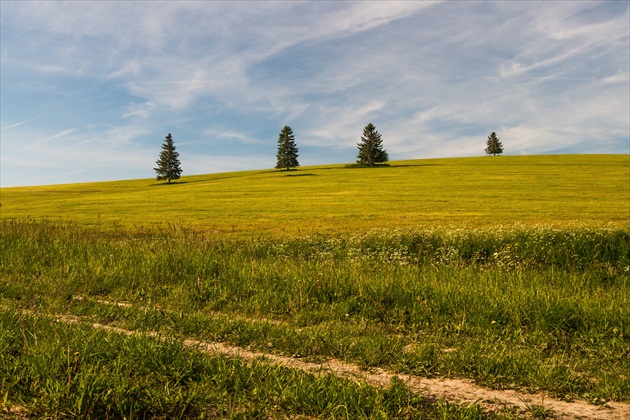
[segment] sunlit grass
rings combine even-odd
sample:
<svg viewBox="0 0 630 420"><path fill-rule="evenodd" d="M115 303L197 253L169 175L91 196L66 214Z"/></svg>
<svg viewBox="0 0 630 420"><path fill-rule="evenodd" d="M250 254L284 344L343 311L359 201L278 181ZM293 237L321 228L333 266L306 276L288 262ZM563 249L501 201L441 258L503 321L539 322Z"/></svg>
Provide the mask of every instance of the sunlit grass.
<svg viewBox="0 0 630 420"><path fill-rule="evenodd" d="M320 360L333 357L368 367L383 367L404 373L472 378L486 386L544 390L558 397L630 401L628 345L630 337L630 235L627 228L550 229L542 228L456 230L440 229L412 232L383 231L341 236L235 240L219 240L216 235L173 227L154 235L86 230L69 223L3 222L0 294L3 305L51 314L71 314L126 329L158 331L166 336L226 342L239 346ZM119 306L104 302L124 301L131 305Z"/></svg>
<svg viewBox="0 0 630 420"><path fill-rule="evenodd" d="M209 358L181 345L184 339L225 342L245 348L321 361L334 358L363 366L419 375L472 378L481 386L545 391L558 398L581 398L593 402L630 401L630 323L630 157L617 155L573 155L439 159L397 162L384 168L348 168L342 165L301 168L296 171L255 171L185 177L171 185L145 180L1 189L0 217L0 397L5 405L25 405L34 416L122 417L133 411L159 418L188 416L374 418L406 417L409 412L420 418L480 418L480 407L427 401L412 395L399 382L381 390L328 377L316 378L304 373L263 365L248 366L221 358ZM156 331L168 339L115 337L88 327L94 321L135 331ZM53 324L55 315L71 315L87 321L85 326Z"/></svg>
<svg viewBox="0 0 630 420"><path fill-rule="evenodd" d="M126 418L170 419L183 418L335 418L354 419L421 418L434 419L445 418L480 419L483 414L477 405L458 405L432 401L412 394L401 381L393 381L389 387L380 389L332 376L319 376L293 369L271 365L262 360L249 365L241 361L203 354L196 349L185 347L180 340L137 335L129 337L88 327L54 322L45 316L22 315L0 309L0 327L4 333L0 336L0 388L3 392L0 409L9 408L13 405L26 406L31 418L81 418L85 419Z"/></svg>
<svg viewBox="0 0 630 420"><path fill-rule="evenodd" d="M630 157L623 155L541 156L493 157L400 161L383 168L349 168L339 165L300 168L295 171L252 171L182 177L181 182L168 185L150 179L127 181L35 187L3 188L1 192L1 218L59 218L75 221L82 225L106 228L154 229L171 223L234 236L245 236L352 232L380 227L407 228L440 226L459 227L524 224L530 226L601 226L628 223L630 208Z"/></svg>

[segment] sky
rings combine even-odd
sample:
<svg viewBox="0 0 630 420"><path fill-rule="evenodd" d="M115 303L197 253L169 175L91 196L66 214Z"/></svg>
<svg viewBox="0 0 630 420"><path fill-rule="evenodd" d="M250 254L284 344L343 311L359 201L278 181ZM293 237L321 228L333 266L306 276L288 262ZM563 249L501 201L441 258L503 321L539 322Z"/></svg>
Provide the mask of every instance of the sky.
<svg viewBox="0 0 630 420"><path fill-rule="evenodd" d="M617 1L224 1L0 1L0 187L38 185L155 177L154 167L166 135L171 132L185 175L271 168L275 167L278 135L286 124L294 131L301 166L354 162L364 126L374 123L392 160L450 157L483 156L488 134L496 132L507 155L575 153L630 153L630 1Z"/></svg>

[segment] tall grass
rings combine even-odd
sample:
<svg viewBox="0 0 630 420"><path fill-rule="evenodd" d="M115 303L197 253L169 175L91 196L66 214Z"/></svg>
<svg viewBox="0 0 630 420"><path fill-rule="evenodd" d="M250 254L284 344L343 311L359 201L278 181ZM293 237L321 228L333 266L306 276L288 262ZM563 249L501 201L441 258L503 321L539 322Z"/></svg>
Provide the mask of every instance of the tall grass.
<svg viewBox="0 0 630 420"><path fill-rule="evenodd" d="M83 326L69 325L52 321L47 317L26 315L0 310L0 349L0 388L5 406L19 404L28 408L29 415L40 418L79 418L92 419L115 418L281 418L310 417L359 419L412 418L443 418L480 419L483 415L478 406L446 404L442 401L435 402L412 395L402 382L394 380L388 388L380 389L330 376L317 376L296 370L270 365L263 360L255 361L252 365L220 356L209 356L193 349L184 347L181 341L170 338L152 338L140 335L128 337Z"/></svg>
<svg viewBox="0 0 630 420"><path fill-rule="evenodd" d="M167 336L225 341L236 345L319 360L333 357L371 367L377 366L429 376L440 375L472 378L487 386L547 390L557 397L630 401L630 310L628 289L630 274L630 233L627 228L553 229L541 228L458 230L374 231L369 234L272 239L228 240L173 225L169 231L135 234L86 230L67 223L4 221L1 236L0 295L5 305L50 313L69 313L132 329L160 331ZM102 301L126 301L132 306L115 306Z"/></svg>

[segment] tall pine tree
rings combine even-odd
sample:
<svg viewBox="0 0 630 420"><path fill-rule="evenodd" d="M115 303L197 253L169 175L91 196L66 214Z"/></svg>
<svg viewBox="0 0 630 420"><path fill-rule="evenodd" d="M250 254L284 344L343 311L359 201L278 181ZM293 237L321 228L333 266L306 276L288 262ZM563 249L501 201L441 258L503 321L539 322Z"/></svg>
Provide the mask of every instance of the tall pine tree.
<svg viewBox="0 0 630 420"><path fill-rule="evenodd" d="M286 168L287 172L290 168L299 166L298 157L298 149L295 142L295 138L291 128L289 126L285 126L279 134L278 142L277 159L276 169L282 169Z"/></svg>
<svg viewBox="0 0 630 420"><path fill-rule="evenodd" d="M388 153L383 149L381 135L375 128L376 127L370 122L364 129L361 139L361 143L357 143L358 149L357 163L363 164L371 167L378 163L386 163L389 159Z"/></svg>
<svg viewBox="0 0 630 420"><path fill-rule="evenodd" d="M157 166L154 170L156 171L157 177L156 175L157 180L168 180L169 185L173 179L174 180L179 179L182 172L180 165L181 164L178 158L179 154L176 149L170 132L166 137L160 153L159 158L156 162Z"/></svg>
<svg viewBox="0 0 630 420"><path fill-rule="evenodd" d="M501 140L497 137L495 132L492 132L488 137L488 139L486 143L487 148L486 146L485 152L488 154L493 154L491 155L495 156L498 154L502 154L503 152L503 146L501 142L498 140Z"/></svg>

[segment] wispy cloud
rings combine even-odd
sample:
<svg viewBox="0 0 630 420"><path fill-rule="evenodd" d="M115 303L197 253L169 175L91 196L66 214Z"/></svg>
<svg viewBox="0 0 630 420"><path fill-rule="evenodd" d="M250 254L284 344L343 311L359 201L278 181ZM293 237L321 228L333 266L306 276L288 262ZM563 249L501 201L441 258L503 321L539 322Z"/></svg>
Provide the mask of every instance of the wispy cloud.
<svg viewBox="0 0 630 420"><path fill-rule="evenodd" d="M563 151L629 153L630 84L628 2L442 2L406 1L336 2L160 2L160 8L149 2L1 2L2 130L2 181L23 179L33 158L59 167L72 165L84 180L112 165L117 177L152 176L153 161L165 134L173 131L181 154L191 163L186 173L224 168L246 169L245 165L273 164L277 135L284 124L293 126L302 162L353 161L363 127L369 122L376 124L393 159L481 154L489 131L497 131L509 154Z"/></svg>
<svg viewBox="0 0 630 420"><path fill-rule="evenodd" d="M250 144L257 143L260 141L255 138L242 132L230 130L226 131L221 131L211 128L204 131L205 136L223 141L235 141L244 144Z"/></svg>
<svg viewBox="0 0 630 420"><path fill-rule="evenodd" d="M0 132L6 130L28 123L35 120L36 119L29 119L27 120L21 121L2 128L1 127Z"/></svg>
<svg viewBox="0 0 630 420"><path fill-rule="evenodd" d="M57 140L63 139L66 138L66 139L74 133L75 133L79 130L76 128L69 128L56 133L36 142L35 144L39 146L53 142Z"/></svg>

